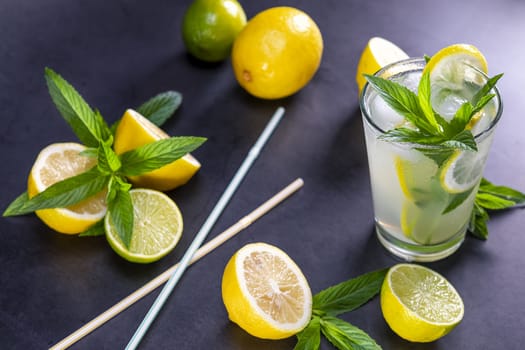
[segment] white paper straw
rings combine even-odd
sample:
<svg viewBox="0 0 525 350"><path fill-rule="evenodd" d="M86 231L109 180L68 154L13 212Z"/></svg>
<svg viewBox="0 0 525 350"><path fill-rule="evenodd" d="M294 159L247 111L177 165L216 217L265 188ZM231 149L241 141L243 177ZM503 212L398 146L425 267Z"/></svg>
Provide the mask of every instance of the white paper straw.
<svg viewBox="0 0 525 350"><path fill-rule="evenodd" d="M132 350L136 349L138 345L175 287L189 264L193 256L204 240L236 190L267 141L270 137L284 115L284 107L279 107L270 120L254 145L251 149L233 178L221 196L219 200L190 245L179 263L178 267L163 288L126 347L126 350Z"/></svg>

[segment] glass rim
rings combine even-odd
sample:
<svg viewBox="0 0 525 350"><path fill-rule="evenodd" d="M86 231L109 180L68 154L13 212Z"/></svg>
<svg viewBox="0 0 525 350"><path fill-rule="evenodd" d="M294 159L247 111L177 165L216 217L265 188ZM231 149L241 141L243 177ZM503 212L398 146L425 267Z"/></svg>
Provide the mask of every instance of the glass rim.
<svg viewBox="0 0 525 350"><path fill-rule="evenodd" d="M366 122L375 130L381 134L385 134L387 132L377 125L371 117L369 113L369 109L365 104L365 98L371 86L367 80L360 95L359 100L360 108ZM495 85L491 91L494 91L497 102L497 112L490 124L485 128L475 135L473 135L475 140L480 139L493 130L499 121L501 117L503 109L503 105L499 91ZM411 57L413 58L404 59L387 65L377 71L372 75L377 76L382 75L385 71L389 70L393 67L400 65L419 64L424 63L423 68L426 64L425 57ZM439 146L415 143L402 143L407 145L414 144L428 149L439 147ZM483 72L473 67L477 71L486 79L490 78ZM400 71L391 75L396 75L405 71Z"/></svg>

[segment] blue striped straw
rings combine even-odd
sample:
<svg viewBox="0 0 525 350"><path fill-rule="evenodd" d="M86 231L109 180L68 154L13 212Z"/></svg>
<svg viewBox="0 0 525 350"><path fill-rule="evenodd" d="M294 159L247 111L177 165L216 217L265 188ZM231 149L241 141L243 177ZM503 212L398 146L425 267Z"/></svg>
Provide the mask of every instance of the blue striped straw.
<svg viewBox="0 0 525 350"><path fill-rule="evenodd" d="M197 234L185 253L178 266L163 288L126 347L126 350L135 350L166 301L188 266L193 256L206 238L209 232L224 209L255 160L283 117L285 111L283 107L279 107L272 117L237 171L235 175L221 196L219 200Z"/></svg>

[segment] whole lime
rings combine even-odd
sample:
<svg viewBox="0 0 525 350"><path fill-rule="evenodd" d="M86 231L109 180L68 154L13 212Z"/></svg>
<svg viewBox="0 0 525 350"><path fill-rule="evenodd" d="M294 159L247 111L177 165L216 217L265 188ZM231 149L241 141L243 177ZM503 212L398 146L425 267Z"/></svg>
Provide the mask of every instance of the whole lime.
<svg viewBox="0 0 525 350"><path fill-rule="evenodd" d="M246 23L246 16L244 11L240 4L235 0L195 0L188 8L183 18L182 31L183 40L189 53L198 59L209 62L217 62L223 60L229 56L232 45L238 33L242 30Z"/></svg>

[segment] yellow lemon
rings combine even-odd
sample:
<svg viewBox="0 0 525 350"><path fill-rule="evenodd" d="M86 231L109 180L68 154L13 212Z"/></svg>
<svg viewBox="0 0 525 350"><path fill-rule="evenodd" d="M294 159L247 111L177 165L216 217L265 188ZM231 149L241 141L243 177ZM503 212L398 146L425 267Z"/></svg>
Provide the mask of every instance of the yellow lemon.
<svg viewBox="0 0 525 350"><path fill-rule="evenodd" d="M429 342L439 339L448 333L460 323L464 314L464 305L460 296L450 282L433 270L416 264L397 264L390 269L383 283L381 291L381 307L384 318L392 330L401 337L412 342Z"/></svg>
<svg viewBox="0 0 525 350"><path fill-rule="evenodd" d="M405 59L410 57L401 49L393 43L381 37L373 37L368 42L362 53L357 67L356 80L358 87L360 93L366 82L364 74L374 74L380 69L389 64Z"/></svg>
<svg viewBox="0 0 525 350"><path fill-rule="evenodd" d="M126 247L113 225L110 212L106 215L105 222L106 237L110 245L115 252L128 261L140 263L150 263L158 260L173 250L177 244L182 234L183 228L183 221L181 213L178 207L168 196L161 192L155 190L145 189L133 189L129 192L131 197L133 208L134 222L130 246Z"/></svg>
<svg viewBox="0 0 525 350"><path fill-rule="evenodd" d="M83 145L75 143L55 143L44 148L39 154L31 170L28 181L28 196L32 197L48 188L55 183L79 174L88 170L96 165L96 159L79 154L87 148ZM77 234L83 232L95 223L103 218L106 212L105 191L102 192L79 203L66 208L57 208L37 210L36 215L49 227L61 233L72 234Z"/></svg>
<svg viewBox="0 0 525 350"><path fill-rule="evenodd" d="M294 94L306 85L315 74L320 64L323 50L323 40L320 30L312 18L302 11L291 7L274 7L261 12L251 19L234 41L232 52L232 64L236 79L243 88L251 94L257 97L267 99L277 99Z"/></svg>
<svg viewBox="0 0 525 350"><path fill-rule="evenodd" d="M246 16L240 4L235 0L195 0L188 8L183 19L182 34L185 45L190 54L203 61L214 62L223 60L229 56L234 39L246 24Z"/></svg>
<svg viewBox="0 0 525 350"><path fill-rule="evenodd" d="M115 133L114 149L117 154L121 154L152 142L169 137L166 133L140 114L132 109L128 109L124 114L119 123ZM185 156L163 167L142 175L130 177L130 181L136 186L149 188L164 191L170 190L187 183L200 168L201 164L190 154L186 154Z"/></svg>
<svg viewBox="0 0 525 350"><path fill-rule="evenodd" d="M443 48L433 55L425 67L423 73L429 72L432 80L450 73L457 73L463 71L461 65L458 70L458 65L466 63L479 69L487 75L488 69L488 65L485 57L475 46L468 44L455 44ZM461 81L463 80L463 76L459 77L456 78Z"/></svg>
<svg viewBox="0 0 525 350"><path fill-rule="evenodd" d="M236 252L229 261L224 272L222 282L222 297L230 319L253 336L266 339L282 339L293 335L304 329L310 320L312 311L312 297L310 288L306 279L297 265L287 254L278 248L264 243L253 243L245 246Z"/></svg>

